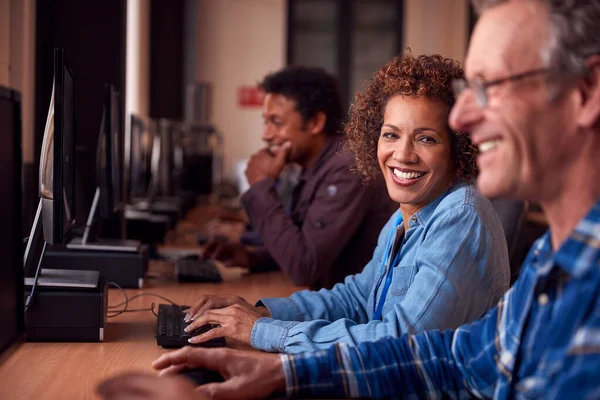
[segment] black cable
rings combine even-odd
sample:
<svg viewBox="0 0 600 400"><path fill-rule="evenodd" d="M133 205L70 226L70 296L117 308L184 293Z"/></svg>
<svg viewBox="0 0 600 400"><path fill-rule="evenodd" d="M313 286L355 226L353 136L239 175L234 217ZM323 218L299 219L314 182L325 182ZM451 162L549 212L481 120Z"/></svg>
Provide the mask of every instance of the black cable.
<svg viewBox="0 0 600 400"><path fill-rule="evenodd" d="M36 271L35 277L29 294L26 299L24 311L27 313L29 306L30 306L34 296L38 281L41 268L42 261L44 257L47 245L47 241L44 241L44 243L41 255L38 261L38 265Z"/></svg>
<svg viewBox="0 0 600 400"><path fill-rule="evenodd" d="M156 305L153 301L150 308L138 309L128 309L129 302L137 298L144 296L152 296L157 297L170 303L174 305L179 305L168 298L154 293L143 293L137 294L129 298L125 290L119 285L114 282L109 282L108 284L113 286L121 291L121 292L126 299L120 303L113 305L109 305L107 307L112 314L108 315L107 313L107 318L111 318L126 312L135 312L150 311L156 316L158 316L154 310ZM124 304L123 310L110 310L112 309L123 306Z"/></svg>

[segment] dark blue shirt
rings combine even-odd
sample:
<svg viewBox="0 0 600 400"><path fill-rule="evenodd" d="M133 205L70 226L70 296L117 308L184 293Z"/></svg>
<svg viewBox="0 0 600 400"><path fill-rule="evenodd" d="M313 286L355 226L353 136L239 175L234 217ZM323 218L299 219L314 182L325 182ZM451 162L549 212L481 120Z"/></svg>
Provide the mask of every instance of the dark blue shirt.
<svg viewBox="0 0 600 400"><path fill-rule="evenodd" d="M354 397L422 397L441 398L443 393L455 398L477 397L503 399L507 398L600 399L600 202L598 202L555 253L551 250L550 233L543 236L533 247L525 262L519 278L494 309L482 319L454 330L426 332L418 335L405 335L397 339L385 339L372 343L363 343L357 349L342 343L315 354L282 355L288 394Z"/></svg>

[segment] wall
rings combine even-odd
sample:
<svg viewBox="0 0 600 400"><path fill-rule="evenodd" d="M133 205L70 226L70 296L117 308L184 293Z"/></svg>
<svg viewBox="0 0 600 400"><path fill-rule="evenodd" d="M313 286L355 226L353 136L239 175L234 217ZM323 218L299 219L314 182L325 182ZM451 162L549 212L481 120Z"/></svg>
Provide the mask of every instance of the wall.
<svg viewBox="0 0 600 400"><path fill-rule="evenodd" d="M185 49L195 49L195 59L190 58L186 61L194 64L192 78L198 81L208 81L213 85L212 100L212 121L224 135L224 166L226 175L232 176L233 166L236 161L247 157L262 146L261 135L263 127L260 108L240 109L237 105L237 88L242 85L254 85L267 73L283 67L285 63L286 21L286 2L282 0L198 0L192 8L195 13L195 31L192 35L188 25ZM189 71L189 66L185 66L184 71Z"/></svg>
<svg viewBox="0 0 600 400"><path fill-rule="evenodd" d="M225 173L230 176L236 161L247 157L262 146L261 140L262 122L259 109L240 109L237 105L237 86L254 84L268 72L276 70L285 64L287 25L286 0L186 0L186 32L184 76L185 84L191 79L211 82L213 86L212 121L222 132L225 140ZM468 0L405 0L404 44L412 49L413 54L436 53L463 61L467 46L468 12Z"/></svg>
<svg viewBox="0 0 600 400"><path fill-rule="evenodd" d="M443 55L464 62L467 46L468 20L468 0L405 0L404 45L411 48L413 54L424 54L439 53Z"/></svg>

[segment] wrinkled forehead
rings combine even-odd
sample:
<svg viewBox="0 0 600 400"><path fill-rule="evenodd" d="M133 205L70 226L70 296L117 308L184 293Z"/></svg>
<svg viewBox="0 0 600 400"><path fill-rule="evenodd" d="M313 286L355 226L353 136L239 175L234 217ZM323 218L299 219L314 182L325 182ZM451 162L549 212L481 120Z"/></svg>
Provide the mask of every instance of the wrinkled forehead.
<svg viewBox="0 0 600 400"><path fill-rule="evenodd" d="M546 66L547 62L542 55L547 45L549 35L548 12L547 7L534 0L513 0L491 8L484 12L480 17L474 29L465 63L466 78L472 78L479 75L488 80L500 78L517 73Z"/></svg>

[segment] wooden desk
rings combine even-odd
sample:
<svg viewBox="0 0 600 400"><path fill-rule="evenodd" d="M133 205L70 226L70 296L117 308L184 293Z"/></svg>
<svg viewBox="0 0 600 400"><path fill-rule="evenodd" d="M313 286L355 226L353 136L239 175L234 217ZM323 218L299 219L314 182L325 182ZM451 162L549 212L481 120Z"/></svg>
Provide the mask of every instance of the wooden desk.
<svg viewBox="0 0 600 400"><path fill-rule="evenodd" d="M150 363L167 350L158 347L154 338L156 318L150 311L127 313L108 319L105 329L105 341L101 343L22 343L0 358L0 400L25 399L96 399L95 387L102 380L119 372L134 370L152 371ZM280 272L260 274L244 274L241 269L220 269L225 282L218 284L179 284L167 279L146 279L146 286L143 290L126 289L129 297L139 293L152 292L166 297L180 304L191 304L199 294L237 294L252 303L262 297L280 297L287 296L301 288L295 286ZM156 297L145 296L131 301L128 308L149 308L153 302L157 304L166 302ZM164 276L173 268L166 263L153 261L150 269L152 274ZM109 304L117 304L123 300L122 294L116 289L109 289Z"/></svg>

